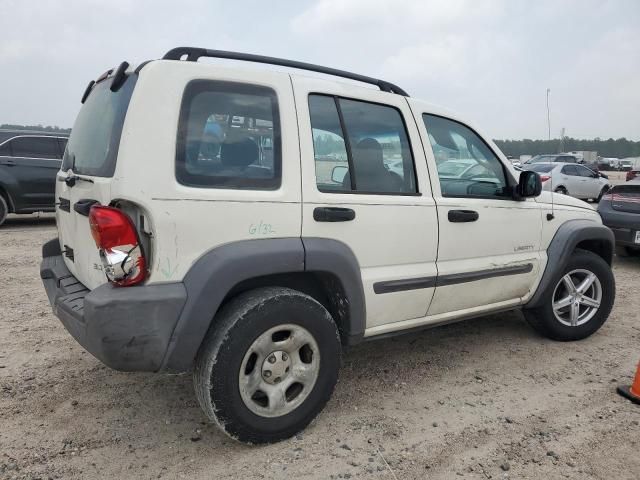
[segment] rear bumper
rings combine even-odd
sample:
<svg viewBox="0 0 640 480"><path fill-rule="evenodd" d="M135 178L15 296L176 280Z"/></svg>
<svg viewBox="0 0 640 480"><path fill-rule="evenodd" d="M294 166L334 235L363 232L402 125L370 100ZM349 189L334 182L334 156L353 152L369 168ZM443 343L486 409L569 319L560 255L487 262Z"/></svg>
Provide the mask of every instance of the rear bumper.
<svg viewBox="0 0 640 480"><path fill-rule="evenodd" d="M640 247L640 244L635 243L635 232L640 230L640 215L636 213L624 212L609 209L605 211L600 212L604 224L610 228L613 232L615 237L615 241L617 245L631 246Z"/></svg>
<svg viewBox="0 0 640 480"><path fill-rule="evenodd" d="M57 239L44 244L40 273L52 309L70 334L89 352L106 365L119 371L158 371L161 367L175 327L186 300L186 291L182 283L127 287L115 287L109 284L102 285L93 290L89 290L73 276L64 263Z"/></svg>

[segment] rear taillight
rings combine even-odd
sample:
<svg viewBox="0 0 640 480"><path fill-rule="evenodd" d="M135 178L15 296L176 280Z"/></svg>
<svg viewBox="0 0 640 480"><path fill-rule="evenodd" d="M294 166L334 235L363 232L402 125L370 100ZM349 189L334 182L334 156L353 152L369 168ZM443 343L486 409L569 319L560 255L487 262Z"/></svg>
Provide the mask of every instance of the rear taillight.
<svg viewBox="0 0 640 480"><path fill-rule="evenodd" d="M120 286L128 286L137 284L143 281L146 275L146 263L134 224L126 214L118 209L110 207L93 205L90 210L89 221L92 235L99 250L105 273L109 281Z"/></svg>
<svg viewBox="0 0 640 480"><path fill-rule="evenodd" d="M545 182L549 180L551 177L547 175L542 175L540 176L541 182Z"/></svg>

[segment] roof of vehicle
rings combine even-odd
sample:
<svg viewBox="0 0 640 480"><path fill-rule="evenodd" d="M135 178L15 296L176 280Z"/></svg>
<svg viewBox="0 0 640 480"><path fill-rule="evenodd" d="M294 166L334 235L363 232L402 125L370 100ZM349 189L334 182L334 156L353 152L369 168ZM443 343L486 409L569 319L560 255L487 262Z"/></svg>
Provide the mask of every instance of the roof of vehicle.
<svg viewBox="0 0 640 480"><path fill-rule="evenodd" d="M39 137L44 136L51 137L55 137L68 138L70 134L63 132L56 132L46 131L32 130L10 129L0 129L0 143L4 143L5 141L18 136Z"/></svg>

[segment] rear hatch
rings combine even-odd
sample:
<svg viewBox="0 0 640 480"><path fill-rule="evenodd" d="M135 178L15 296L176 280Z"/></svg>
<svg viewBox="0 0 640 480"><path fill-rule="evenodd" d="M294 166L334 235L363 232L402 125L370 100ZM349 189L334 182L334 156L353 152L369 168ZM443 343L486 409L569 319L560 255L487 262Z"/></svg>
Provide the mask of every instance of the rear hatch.
<svg viewBox="0 0 640 480"><path fill-rule="evenodd" d="M616 186L611 191L611 205L614 210L640 214L640 182L634 182Z"/></svg>
<svg viewBox="0 0 640 480"><path fill-rule="evenodd" d="M123 126L129 104L137 78L136 74L128 76L119 89L111 91L112 77L107 77L95 85L82 106L73 127L64 155L61 169L56 182L56 214L59 238L66 265L76 278L89 288L93 289L106 281L101 261L89 227L88 214L88 206L96 202L107 206L111 199L111 185L116 165Z"/></svg>

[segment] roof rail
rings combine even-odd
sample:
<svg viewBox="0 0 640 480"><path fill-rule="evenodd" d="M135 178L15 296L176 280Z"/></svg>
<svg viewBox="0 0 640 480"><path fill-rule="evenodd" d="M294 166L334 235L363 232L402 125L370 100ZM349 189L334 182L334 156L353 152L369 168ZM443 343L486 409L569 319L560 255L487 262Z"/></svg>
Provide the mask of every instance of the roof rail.
<svg viewBox="0 0 640 480"><path fill-rule="evenodd" d="M180 60L186 55L186 61L196 61L202 57L220 58L276 65L305 70L346 78L366 83L375 85L382 91L398 94L409 97L408 93L399 87L386 81L354 73L328 67L302 62L266 56L227 51L190 47L178 47L171 50L164 55L163 59L168 60Z"/></svg>

